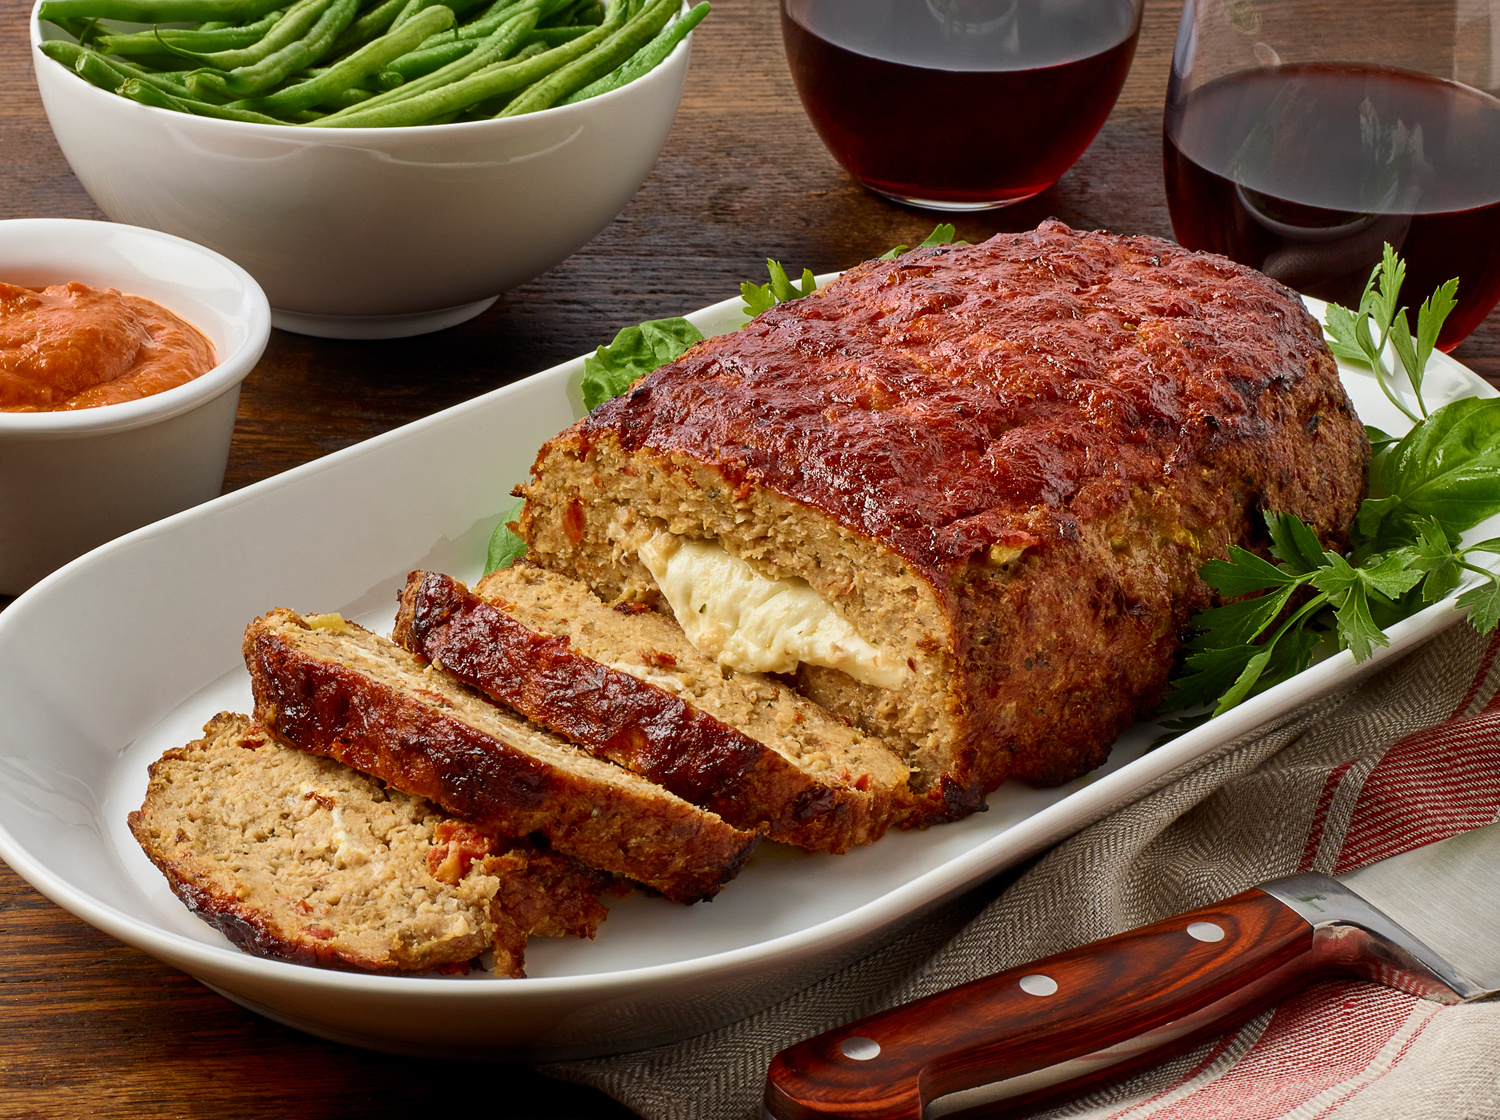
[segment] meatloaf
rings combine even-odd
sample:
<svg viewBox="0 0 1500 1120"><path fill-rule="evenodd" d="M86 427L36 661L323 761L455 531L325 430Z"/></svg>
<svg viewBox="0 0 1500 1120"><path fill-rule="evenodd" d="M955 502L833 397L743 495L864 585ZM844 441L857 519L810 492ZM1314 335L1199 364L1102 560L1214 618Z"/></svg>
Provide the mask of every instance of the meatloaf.
<svg viewBox="0 0 1500 1120"><path fill-rule="evenodd" d="M908 769L897 754L776 680L757 673L726 672L694 648L674 621L650 609L618 611L605 607L577 580L521 563L489 574L474 594L446 574L413 572L401 596L392 639L452 676L597 754L646 777L741 828L761 831L770 839L835 853L879 838L908 807Z"/></svg>
<svg viewBox="0 0 1500 1120"><path fill-rule="evenodd" d="M242 646L255 700L255 717L277 740L309 753L333 758L407 793L433 801L450 814L507 837L541 835L551 847L594 868L629 878L676 901L693 902L714 896L742 867L758 839L627 770L597 757L475 694L392 642L335 615L307 617L279 608L248 626Z"/></svg>
<svg viewBox="0 0 1500 1120"><path fill-rule="evenodd" d="M529 934L592 936L607 912L599 897L612 880L567 857L495 837L333 761L285 748L244 715L222 712L207 723L202 739L169 751L150 767L148 789L141 808L128 816L131 831L184 904L248 952L297 962L385 972L407 972L459 966L492 951L496 973L520 977Z"/></svg>
<svg viewBox="0 0 1500 1120"><path fill-rule="evenodd" d="M927 247L858 266L811 296L775 306L739 331L703 342L542 446L517 526L533 563L582 579L608 602L639 601L675 614L694 643L728 666L789 674L805 693L905 753L933 817L964 815L1008 775L1041 785L1062 783L1100 764L1120 730L1159 705L1190 614L1215 600L1197 570L1232 545L1264 546L1263 509L1292 511L1329 543L1340 541L1363 493L1369 446L1315 322L1290 290L1243 266L1153 238L1079 232L1052 221L1029 233L1000 235L980 245Z"/></svg>

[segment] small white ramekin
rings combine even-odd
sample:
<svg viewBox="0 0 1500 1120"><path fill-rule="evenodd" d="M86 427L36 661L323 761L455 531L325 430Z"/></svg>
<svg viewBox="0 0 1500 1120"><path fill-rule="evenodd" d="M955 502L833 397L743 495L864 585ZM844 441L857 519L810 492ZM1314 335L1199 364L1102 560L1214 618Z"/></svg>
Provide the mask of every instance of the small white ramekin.
<svg viewBox="0 0 1500 1120"><path fill-rule="evenodd" d="M270 309L262 289L246 271L218 253L178 237L152 230L104 222L63 219L0 220L0 281L29 286L77 282L116 289L153 300L199 328L215 346L220 364L192 382L136 401L72 411L21 413L0 412L0 594L16 595L54 569L114 537L218 495L222 485L241 382L254 367L269 340Z"/></svg>

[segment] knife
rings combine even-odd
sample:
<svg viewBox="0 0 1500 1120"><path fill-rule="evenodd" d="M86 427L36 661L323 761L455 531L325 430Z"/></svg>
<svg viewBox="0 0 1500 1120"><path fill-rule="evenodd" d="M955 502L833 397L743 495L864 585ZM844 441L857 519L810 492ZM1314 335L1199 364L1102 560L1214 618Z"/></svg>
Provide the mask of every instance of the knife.
<svg viewBox="0 0 1500 1120"><path fill-rule="evenodd" d="M769 1066L763 1112L774 1120L808 1120L835 1117L863 1120L917 1120L1012 1113L1124 1077L1256 1015L1317 978L1349 974L1445 1003L1463 1002L1500 992L1500 822L1406 852L1336 878L1307 873L1272 880L1218 903L929 996L799 1043L778 1054Z"/></svg>

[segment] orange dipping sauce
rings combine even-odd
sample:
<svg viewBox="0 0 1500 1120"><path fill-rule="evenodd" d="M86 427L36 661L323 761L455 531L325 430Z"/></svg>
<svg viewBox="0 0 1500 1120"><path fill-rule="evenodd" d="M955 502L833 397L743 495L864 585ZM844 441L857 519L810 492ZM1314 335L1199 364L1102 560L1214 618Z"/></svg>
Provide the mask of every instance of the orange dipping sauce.
<svg viewBox="0 0 1500 1120"><path fill-rule="evenodd" d="M193 326L149 299L73 282L41 288L27 288L0 282L0 411L17 412L75 410L135 400L181 385L209 371L218 363L213 345Z"/></svg>

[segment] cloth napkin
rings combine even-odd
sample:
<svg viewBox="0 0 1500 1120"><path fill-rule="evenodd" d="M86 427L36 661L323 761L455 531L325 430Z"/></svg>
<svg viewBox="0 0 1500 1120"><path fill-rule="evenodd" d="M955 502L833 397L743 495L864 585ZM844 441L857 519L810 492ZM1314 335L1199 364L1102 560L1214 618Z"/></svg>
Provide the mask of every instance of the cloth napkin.
<svg viewBox="0 0 1500 1120"><path fill-rule="evenodd" d="M1164 779L1157 788L1054 848L1023 873L955 902L914 932L790 999L736 1024L683 1042L613 1057L543 1066L545 1074L596 1086L649 1120L753 1120L758 1114L767 1063L785 1046L880 1009L1227 897L1268 878L1309 870L1335 874L1488 823L1500 814L1500 634L1485 639L1460 623L1395 664L1340 693L1320 698L1229 745L1221 754ZM1500 1000L1447 1007L1362 981L1332 980L1316 984L1234 1031L1126 1081L1037 1114L1052 1118L1298 1120L1451 1120L1500 1117Z"/></svg>

